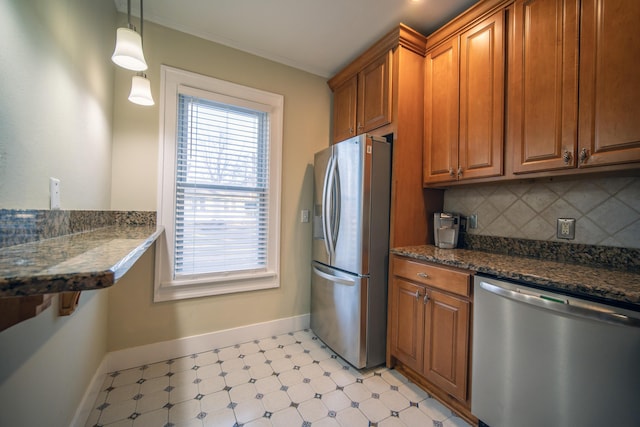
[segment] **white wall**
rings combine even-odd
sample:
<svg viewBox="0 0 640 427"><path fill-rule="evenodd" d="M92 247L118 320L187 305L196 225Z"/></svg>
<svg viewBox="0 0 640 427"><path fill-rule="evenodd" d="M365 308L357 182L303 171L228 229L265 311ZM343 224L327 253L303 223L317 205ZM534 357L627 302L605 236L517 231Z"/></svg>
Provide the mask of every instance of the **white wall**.
<svg viewBox="0 0 640 427"><path fill-rule="evenodd" d="M48 178L54 176L62 180L62 207L66 209L106 209L110 208L113 72L111 61L117 13L111 0L2 0L0 8L0 209L45 209L49 207ZM58 301L55 297L52 306L38 316L0 332L0 426L68 426L93 376L106 353L107 339L107 291L83 292L77 311L71 317L57 317Z"/></svg>
<svg viewBox="0 0 640 427"><path fill-rule="evenodd" d="M312 174L313 154L329 144L331 100L330 90L323 78L145 21L144 30L144 49L149 68L146 72L152 84L152 92L156 102L155 107L142 107L127 102L132 72L117 69L114 97L114 117L112 208L119 210L156 210L158 174L157 163L159 136L160 64L167 65L279 94L284 95L284 116L281 251L281 288L162 303L152 303L153 273L153 257L150 250L139 262L109 293L109 351L211 332L308 313L310 292L311 223L299 223L299 209L312 209ZM120 15L119 19L124 22L126 16Z"/></svg>
<svg viewBox="0 0 640 427"><path fill-rule="evenodd" d="M63 209L108 209L110 202L111 170L111 139L113 70L110 59L113 48L116 13L112 0L3 0L0 4L0 127L0 208L49 209L49 176L61 179L61 201Z"/></svg>

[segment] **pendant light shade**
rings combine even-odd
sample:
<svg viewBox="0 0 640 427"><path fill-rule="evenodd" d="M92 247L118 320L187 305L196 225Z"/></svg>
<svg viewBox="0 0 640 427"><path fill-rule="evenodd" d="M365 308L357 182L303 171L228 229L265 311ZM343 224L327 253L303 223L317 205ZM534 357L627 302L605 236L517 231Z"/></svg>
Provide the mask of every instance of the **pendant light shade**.
<svg viewBox="0 0 640 427"><path fill-rule="evenodd" d="M142 71L148 68L147 64L145 60L142 48L142 40L141 35L131 28L126 28L122 27L117 29L116 46L111 60L118 65L124 68L135 71Z"/></svg>
<svg viewBox="0 0 640 427"><path fill-rule="evenodd" d="M148 67L144 57L142 46L142 36L144 19L143 14L143 0L140 0L140 35L135 31L135 27L131 23L131 0L127 0L127 21L128 25L126 28L122 27L117 29L115 50L112 56L112 61L116 64L124 68L139 72L132 79L132 83L128 101L139 105L148 106L154 105L154 101L150 89L150 82L142 71L146 70Z"/></svg>
<svg viewBox="0 0 640 427"><path fill-rule="evenodd" d="M154 101L151 93L150 86L150 82L143 73L139 73L132 77L132 83L131 90L129 95L128 100L133 103L146 106L154 105Z"/></svg>

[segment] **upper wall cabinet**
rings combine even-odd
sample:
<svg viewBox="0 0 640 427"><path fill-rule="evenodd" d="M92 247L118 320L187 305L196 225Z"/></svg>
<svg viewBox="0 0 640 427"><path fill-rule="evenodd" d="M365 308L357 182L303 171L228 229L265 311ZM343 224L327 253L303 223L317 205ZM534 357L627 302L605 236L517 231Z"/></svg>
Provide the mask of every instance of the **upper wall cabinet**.
<svg viewBox="0 0 640 427"><path fill-rule="evenodd" d="M640 75L635 64L640 54L640 33L633 30L640 16L640 2L618 0L516 0L514 6L513 32L514 40L509 76L508 140L513 150L513 170L515 174L615 165L640 161L640 123L638 119L640 92Z"/></svg>
<svg viewBox="0 0 640 427"><path fill-rule="evenodd" d="M428 52L425 61L425 93L423 181L424 185L484 177L500 176L503 172L504 119L504 76L505 64L504 11L500 10L465 31L446 40Z"/></svg>
<svg viewBox="0 0 640 427"><path fill-rule="evenodd" d="M513 32L515 41L510 69L508 140L512 142L514 161L513 167L515 173L576 167L577 106L578 92L577 82L578 68L578 32L579 0L516 0L514 7Z"/></svg>
<svg viewBox="0 0 640 427"><path fill-rule="evenodd" d="M379 57L375 59L362 70L346 80L334 89L334 109L333 114L334 124L333 142L338 142L356 135L365 133L390 123L392 119L390 92L392 75L391 70L391 52L385 52Z"/></svg>
<svg viewBox="0 0 640 427"><path fill-rule="evenodd" d="M375 58L361 70L352 76L335 86L331 86L334 93L334 101L333 118L334 122L333 143L338 142L356 135L362 134L391 123L392 119L391 81L392 77L391 63L392 57L391 52L387 51L382 53L379 57Z"/></svg>
<svg viewBox="0 0 640 427"><path fill-rule="evenodd" d="M356 131L357 89L358 76L355 75L343 82L333 90L333 143L338 142L349 138L356 135Z"/></svg>
<svg viewBox="0 0 640 427"><path fill-rule="evenodd" d="M582 8L580 46L580 67L578 141L578 167L587 167L640 161L640 71L638 65L640 54L640 32L637 27L640 22L640 1L618 0L582 0Z"/></svg>

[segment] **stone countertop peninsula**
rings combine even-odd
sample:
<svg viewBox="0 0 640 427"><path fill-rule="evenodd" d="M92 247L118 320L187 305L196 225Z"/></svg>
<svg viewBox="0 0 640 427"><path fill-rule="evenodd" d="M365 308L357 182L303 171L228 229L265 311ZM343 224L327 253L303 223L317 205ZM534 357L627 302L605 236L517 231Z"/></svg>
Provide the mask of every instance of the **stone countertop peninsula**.
<svg viewBox="0 0 640 427"><path fill-rule="evenodd" d="M610 303L634 310L640 311L640 273L630 269L599 266L592 266L481 251L465 249L441 249L431 245L422 245L394 248L390 251L394 254L443 265L460 268L501 278L549 289L549 291L558 291Z"/></svg>
<svg viewBox="0 0 640 427"><path fill-rule="evenodd" d="M0 248L0 297L22 296L74 291L101 289L111 286L126 273L129 269L155 241L164 230L155 226L155 212L151 221L145 216L144 220L128 215L116 216L116 219L99 217L99 228L93 228L92 224L79 225L78 217L85 221L88 216L80 215L74 210L70 217L58 212L53 226L42 226L51 218L34 220L35 227L24 227L24 221L7 220L7 210L0 213L0 221L4 213L5 223L13 223L13 228L10 234L16 244L6 245ZM65 229L66 231L54 232L54 238L48 235L44 238L33 237L34 232L22 233L30 236L25 240L20 234L25 229L38 229L39 234L44 228L48 229L47 233L51 234L51 229ZM20 218L38 217L41 211L11 211L9 216ZM97 213L91 212L89 222L95 222Z"/></svg>

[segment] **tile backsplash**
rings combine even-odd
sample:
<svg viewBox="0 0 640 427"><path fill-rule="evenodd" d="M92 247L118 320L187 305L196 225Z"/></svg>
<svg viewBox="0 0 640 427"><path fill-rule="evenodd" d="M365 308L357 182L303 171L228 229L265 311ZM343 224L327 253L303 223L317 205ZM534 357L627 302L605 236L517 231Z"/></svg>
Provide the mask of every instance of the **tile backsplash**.
<svg viewBox="0 0 640 427"><path fill-rule="evenodd" d="M478 228L467 231L471 234L515 238L631 248L640 248L640 177L586 177L567 179L549 179L544 181L485 184L446 189L444 197L444 210L468 215L478 213ZM556 222L558 218L576 218L575 240L556 239Z"/></svg>

